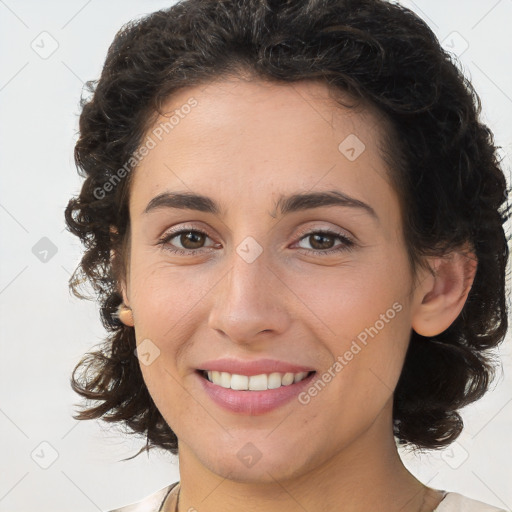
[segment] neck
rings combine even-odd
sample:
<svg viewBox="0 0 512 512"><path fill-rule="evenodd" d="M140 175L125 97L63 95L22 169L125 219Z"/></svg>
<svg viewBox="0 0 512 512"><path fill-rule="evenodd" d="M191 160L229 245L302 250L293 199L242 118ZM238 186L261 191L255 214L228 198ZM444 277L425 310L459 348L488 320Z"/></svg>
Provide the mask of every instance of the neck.
<svg viewBox="0 0 512 512"><path fill-rule="evenodd" d="M198 510L202 512L223 512L240 510L240 503L244 504L243 509L248 512L295 512L299 510L358 512L362 510L378 510L382 512L431 512L442 499L442 492L427 488L405 468L398 454L392 433L390 417L391 411L387 410L362 434L348 446L335 453L321 464L305 471L298 468L294 476L281 479L269 469L264 480L252 482L230 479L229 475L219 475L202 464L188 445L180 443L179 454L180 476L179 501L179 512ZM166 506L166 511L170 512L176 509Z"/></svg>

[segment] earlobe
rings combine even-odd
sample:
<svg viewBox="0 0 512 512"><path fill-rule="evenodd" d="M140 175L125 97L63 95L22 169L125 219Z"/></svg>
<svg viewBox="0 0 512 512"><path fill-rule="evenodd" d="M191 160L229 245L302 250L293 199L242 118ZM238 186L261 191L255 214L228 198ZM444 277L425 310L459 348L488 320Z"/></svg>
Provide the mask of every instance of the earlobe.
<svg viewBox="0 0 512 512"><path fill-rule="evenodd" d="M120 321L124 324L132 327L134 326L134 322L132 310L129 304L128 295L126 289L126 284L123 278L119 283L119 287L123 302L119 306L117 311L117 315Z"/></svg>
<svg viewBox="0 0 512 512"><path fill-rule="evenodd" d="M125 281L121 279L118 283L119 291L122 297L122 302L118 307L115 315L122 323L133 328L134 324L133 315L127 296Z"/></svg>
<svg viewBox="0 0 512 512"><path fill-rule="evenodd" d="M134 326L133 314L131 308L127 306L124 303L119 306L117 311L117 315L119 319L124 325L132 327Z"/></svg>
<svg viewBox="0 0 512 512"><path fill-rule="evenodd" d="M113 248L110 252L110 263L117 280L120 293L123 301L119 306L116 313L117 318L125 325L133 327L134 325L133 314L129 304L126 281L125 282L124 273L120 271L120 265L117 260L118 255ZM110 225L111 240L118 232L116 227Z"/></svg>
<svg viewBox="0 0 512 512"><path fill-rule="evenodd" d="M428 337L438 335L449 327L459 315L463 308L476 275L477 261L475 254L468 251L454 251L445 256L434 258L430 261L434 276L429 276L420 283L417 290L418 301L412 319L412 327L418 334Z"/></svg>

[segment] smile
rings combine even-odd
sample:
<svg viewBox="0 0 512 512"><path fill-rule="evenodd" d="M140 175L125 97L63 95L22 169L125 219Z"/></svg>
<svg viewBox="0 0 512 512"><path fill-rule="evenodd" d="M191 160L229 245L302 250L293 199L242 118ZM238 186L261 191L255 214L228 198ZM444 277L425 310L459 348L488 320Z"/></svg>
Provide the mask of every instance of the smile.
<svg viewBox="0 0 512 512"><path fill-rule="evenodd" d="M317 371L286 373L276 372L253 375L234 374L218 371L197 370L195 373L200 382L202 389L212 402L226 411L244 415L261 415L283 406L297 398L300 393L309 386Z"/></svg>
<svg viewBox="0 0 512 512"><path fill-rule="evenodd" d="M286 373L274 372L266 374L252 375L251 376L238 374L233 374L226 372L203 370L203 376L208 379L211 383L226 389L256 391L261 391L279 388L283 386L287 386L302 381L309 375L315 372L299 372L295 373L289 372Z"/></svg>

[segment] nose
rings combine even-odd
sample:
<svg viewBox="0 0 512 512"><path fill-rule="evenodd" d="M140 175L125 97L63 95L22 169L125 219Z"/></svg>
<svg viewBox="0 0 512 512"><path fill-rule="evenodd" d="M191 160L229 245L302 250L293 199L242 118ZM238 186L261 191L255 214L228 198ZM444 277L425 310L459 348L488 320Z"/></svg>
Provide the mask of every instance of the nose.
<svg viewBox="0 0 512 512"><path fill-rule="evenodd" d="M281 334L286 331L291 322L291 318L287 301L287 288L279 271L270 267L264 253L252 262L247 262L236 252L232 259L233 263L231 268L215 288L213 299L213 305L209 315L209 327L219 332L235 343L244 345L249 344Z"/></svg>

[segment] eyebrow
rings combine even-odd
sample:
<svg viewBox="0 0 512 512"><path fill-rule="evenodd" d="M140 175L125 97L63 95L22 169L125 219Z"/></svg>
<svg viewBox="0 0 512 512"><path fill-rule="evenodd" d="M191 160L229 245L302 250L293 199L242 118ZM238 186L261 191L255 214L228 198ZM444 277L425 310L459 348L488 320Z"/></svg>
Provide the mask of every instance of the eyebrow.
<svg viewBox="0 0 512 512"><path fill-rule="evenodd" d="M270 215L275 218L278 209L281 215L322 207L335 206L347 207L361 209L378 221L378 216L372 207L360 200L351 197L337 190L310 193L297 193L292 195L286 196L281 195L274 204L274 208ZM222 213L220 206L212 199L206 196L189 192L164 192L151 199L142 214L146 214L157 209L166 208L195 210L198 211L218 215Z"/></svg>

